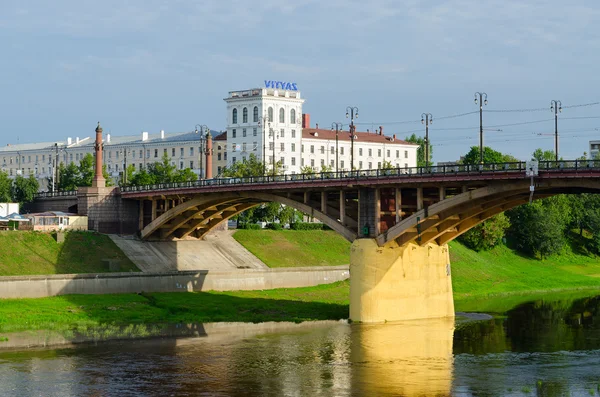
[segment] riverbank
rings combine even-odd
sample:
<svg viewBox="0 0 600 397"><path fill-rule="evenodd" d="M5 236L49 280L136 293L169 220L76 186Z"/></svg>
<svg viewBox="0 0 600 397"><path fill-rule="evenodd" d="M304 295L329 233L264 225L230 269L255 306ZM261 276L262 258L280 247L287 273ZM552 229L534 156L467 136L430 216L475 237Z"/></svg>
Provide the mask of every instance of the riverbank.
<svg viewBox="0 0 600 397"><path fill-rule="evenodd" d="M41 232L23 231L0 231L0 276L45 275L83 273L102 273L111 272L108 260L118 264L118 269L113 267L114 271L129 272L139 270L133 263L112 241L109 236L91 232L70 231L64 234L64 242L57 242L54 234Z"/></svg>

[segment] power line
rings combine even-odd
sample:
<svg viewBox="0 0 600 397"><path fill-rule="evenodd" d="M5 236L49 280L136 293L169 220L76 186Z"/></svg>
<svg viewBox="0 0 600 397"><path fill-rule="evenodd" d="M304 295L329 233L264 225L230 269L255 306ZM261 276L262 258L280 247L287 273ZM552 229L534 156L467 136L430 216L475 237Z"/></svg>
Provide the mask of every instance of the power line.
<svg viewBox="0 0 600 397"><path fill-rule="evenodd" d="M572 108L585 107L590 106L594 106L600 104L600 102L592 102L594 103L579 104L575 105L563 106L563 109Z"/></svg>
<svg viewBox="0 0 600 397"><path fill-rule="evenodd" d="M499 113L512 113L516 112L519 113L526 112L530 112L547 111L547 108L532 108L530 109L506 109L488 110L484 110L484 112Z"/></svg>

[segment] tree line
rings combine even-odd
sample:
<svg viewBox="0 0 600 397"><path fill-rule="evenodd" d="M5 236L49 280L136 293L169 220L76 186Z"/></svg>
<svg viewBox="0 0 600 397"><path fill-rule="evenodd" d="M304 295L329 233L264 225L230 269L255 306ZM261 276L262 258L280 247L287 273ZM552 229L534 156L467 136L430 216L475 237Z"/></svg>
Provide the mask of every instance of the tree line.
<svg viewBox="0 0 600 397"><path fill-rule="evenodd" d="M13 179L10 178L8 173L0 170L0 202L14 202L22 204L32 201L39 188L39 183L33 174L25 177L18 175Z"/></svg>

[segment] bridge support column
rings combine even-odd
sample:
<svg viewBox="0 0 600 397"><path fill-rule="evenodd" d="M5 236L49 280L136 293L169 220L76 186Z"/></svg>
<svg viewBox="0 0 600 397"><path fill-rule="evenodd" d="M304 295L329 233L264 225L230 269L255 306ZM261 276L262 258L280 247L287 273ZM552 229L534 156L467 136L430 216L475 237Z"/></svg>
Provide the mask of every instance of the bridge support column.
<svg viewBox="0 0 600 397"><path fill-rule="evenodd" d="M350 259L350 319L356 322L371 323L431 318L454 317L454 311L448 245L429 244L423 247L410 243L400 246L395 242L391 242L382 247L378 246L375 239L357 239L352 243Z"/></svg>

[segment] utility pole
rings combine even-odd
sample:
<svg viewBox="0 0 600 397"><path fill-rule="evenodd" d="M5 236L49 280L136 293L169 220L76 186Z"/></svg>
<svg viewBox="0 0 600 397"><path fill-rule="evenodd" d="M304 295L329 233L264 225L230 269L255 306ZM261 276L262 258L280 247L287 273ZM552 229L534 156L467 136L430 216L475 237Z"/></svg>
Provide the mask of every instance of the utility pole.
<svg viewBox="0 0 600 397"><path fill-rule="evenodd" d="M335 134L336 150L335 154L336 156L336 173L340 172L339 171L339 165L338 167L339 158L338 151L339 139L338 134L339 136L339 131L342 127L342 124L337 122L333 122L335 123L332 123L332 131L335 129L336 136Z"/></svg>
<svg viewBox="0 0 600 397"><path fill-rule="evenodd" d="M259 125L263 124L262 125L263 133L263 149L262 153L263 171L263 175L266 175L266 131L267 123L270 129L271 121L269 118L266 113L261 117L259 121Z"/></svg>
<svg viewBox="0 0 600 397"><path fill-rule="evenodd" d="M558 113L563 111L562 110L562 104L560 100L552 100L551 103L551 111L554 111L555 117L555 161L559 162L559 148L558 127L558 123L557 125L558 117Z"/></svg>
<svg viewBox="0 0 600 397"><path fill-rule="evenodd" d="M356 107L348 106L346 109L346 118L350 117L351 122L350 127L351 149L351 171L355 170L354 169L354 151L353 147L355 138L354 118L358 118L358 113L359 109Z"/></svg>
<svg viewBox="0 0 600 397"><path fill-rule="evenodd" d="M425 160L425 167L427 168L429 165L429 148L428 129L429 125L433 122L431 113L422 113L422 117L421 121L423 125L424 123L426 128L425 141L425 146L424 150Z"/></svg>
<svg viewBox="0 0 600 397"><path fill-rule="evenodd" d="M487 98L487 94L484 92L476 92L474 100L475 104L479 104L480 112L480 137L479 142L480 160L480 164L483 164L483 131L482 118L483 106L488 104Z"/></svg>
<svg viewBox="0 0 600 397"><path fill-rule="evenodd" d="M272 132L273 138L272 160L272 168L273 166L272 173L273 177L275 177L276 173L276 169L275 150L275 132L274 130L270 128L270 132Z"/></svg>
<svg viewBox="0 0 600 397"><path fill-rule="evenodd" d="M203 158L202 158L204 150L204 141L205 135L202 131L210 131L210 130L206 125L202 125L198 124L195 127L195 133L200 135L199 138L200 138L199 157L199 179L203 179Z"/></svg>

